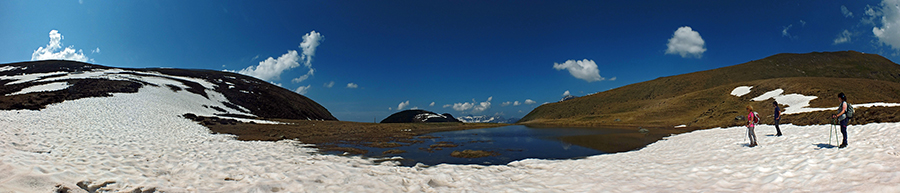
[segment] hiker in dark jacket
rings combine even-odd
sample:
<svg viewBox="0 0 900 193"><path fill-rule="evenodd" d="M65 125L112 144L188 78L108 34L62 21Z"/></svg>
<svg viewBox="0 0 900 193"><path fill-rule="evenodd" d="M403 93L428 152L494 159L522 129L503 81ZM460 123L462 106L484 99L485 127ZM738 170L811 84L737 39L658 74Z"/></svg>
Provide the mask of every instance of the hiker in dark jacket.
<svg viewBox="0 0 900 193"><path fill-rule="evenodd" d="M777 133L775 136L782 136L782 133L779 126L781 117L781 112L779 107L777 101L773 101L774 109L774 125L776 129Z"/></svg>
<svg viewBox="0 0 900 193"><path fill-rule="evenodd" d="M841 103L838 109L839 113L836 115L832 115L832 118L837 118L840 123L841 131L843 138L843 140L839 148L845 148L847 145L847 140L848 135L847 132L847 127L849 120L847 116L847 111L848 105L846 97L844 93L840 93L839 92L838 97L840 99Z"/></svg>

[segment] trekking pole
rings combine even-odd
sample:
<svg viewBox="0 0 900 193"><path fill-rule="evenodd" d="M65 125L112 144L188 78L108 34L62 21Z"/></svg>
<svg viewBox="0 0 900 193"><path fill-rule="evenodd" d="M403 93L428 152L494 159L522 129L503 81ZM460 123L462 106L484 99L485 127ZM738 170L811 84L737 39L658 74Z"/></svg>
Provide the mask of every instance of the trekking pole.
<svg viewBox="0 0 900 193"><path fill-rule="evenodd" d="M829 145L831 145L831 141L833 132L833 126L834 128L833 121L831 125L830 123L829 135L828 139Z"/></svg>
<svg viewBox="0 0 900 193"><path fill-rule="evenodd" d="M832 134L836 136L834 136L835 140L835 143L837 143L837 138L836 134L837 134L835 127L836 121L836 119L831 119L833 120L831 126L830 134L829 139L829 145L831 145Z"/></svg>

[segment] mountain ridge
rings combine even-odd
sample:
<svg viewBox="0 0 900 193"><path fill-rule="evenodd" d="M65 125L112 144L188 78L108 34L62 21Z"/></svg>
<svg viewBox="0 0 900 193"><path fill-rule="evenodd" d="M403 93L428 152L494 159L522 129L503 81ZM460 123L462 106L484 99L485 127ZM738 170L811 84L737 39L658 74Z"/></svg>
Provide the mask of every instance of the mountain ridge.
<svg viewBox="0 0 900 193"><path fill-rule="evenodd" d="M605 125L636 126L640 125L666 127L685 124L689 126L706 128L741 124L733 118L742 114L744 105L753 105L762 116L770 115L772 99L764 101L750 101L751 96L757 96L763 92L785 87L785 93L797 93L818 98L810 103L811 107L826 107L837 104L832 99L838 92L845 92L852 102L900 102L900 66L881 56L850 51L840 52L816 52L804 54L778 54L761 59L731 66L679 75L663 77L561 102L544 104L536 108L517 123L524 124L538 124L594 126ZM737 86L753 86L757 85L751 93L743 97L735 97L727 94ZM821 80L844 79L855 84L844 84L832 81L825 85ZM862 89L867 87L878 87L882 90Z"/></svg>
<svg viewBox="0 0 900 193"><path fill-rule="evenodd" d="M115 93L135 93L143 86L167 87L174 92L186 91L203 97L209 100L221 100L223 106L203 106L217 111L221 115L242 117L248 114L262 118L326 120L337 120L328 110L314 101L304 96L253 77L230 72L209 70L162 68L119 68L66 60L35 61L0 64L0 84L4 85L0 90L0 109L7 110L22 109L39 110L47 105L69 100L92 97L108 97ZM20 94L14 93L36 86L46 85L48 83L60 83L67 86L65 88ZM152 83L147 80L161 80L168 83L163 85ZM214 98L221 94L224 100Z"/></svg>

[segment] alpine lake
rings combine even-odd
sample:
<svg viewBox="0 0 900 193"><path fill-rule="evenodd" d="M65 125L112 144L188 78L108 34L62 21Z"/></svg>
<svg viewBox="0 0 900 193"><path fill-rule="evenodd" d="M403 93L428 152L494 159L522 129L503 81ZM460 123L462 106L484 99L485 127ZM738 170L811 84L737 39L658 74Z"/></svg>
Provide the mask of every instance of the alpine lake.
<svg viewBox="0 0 900 193"><path fill-rule="evenodd" d="M511 125L500 127L440 132L417 136L414 140L418 142L388 147L375 147L363 145L347 145L347 147L362 149L368 153L360 155L382 161L392 160L397 161L404 166L413 166L419 163L427 165L454 164L504 165L514 161L533 158L538 159L577 159L595 155L637 150L670 134L669 132L641 132L636 129L535 127L519 125ZM475 156L460 156L461 153L470 153L477 152L483 154ZM342 154L342 151L325 151L329 154Z"/></svg>

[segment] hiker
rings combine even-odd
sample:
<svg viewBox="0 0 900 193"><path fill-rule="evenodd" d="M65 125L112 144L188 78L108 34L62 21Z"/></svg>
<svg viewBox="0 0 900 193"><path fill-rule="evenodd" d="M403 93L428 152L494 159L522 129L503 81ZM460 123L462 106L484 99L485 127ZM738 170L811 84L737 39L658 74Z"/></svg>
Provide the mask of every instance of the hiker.
<svg viewBox="0 0 900 193"><path fill-rule="evenodd" d="M754 130L755 126L758 122L759 119L757 114L753 111L752 105L748 105L746 108L748 112L748 117L747 115L748 120L748 124L746 125L748 129L748 133L750 140L749 148L750 147L754 147L758 145L756 140L756 136Z"/></svg>
<svg viewBox="0 0 900 193"><path fill-rule="evenodd" d="M773 101L774 109L774 125L776 129L777 133L775 136L782 136L782 133L779 126L781 117L781 112L779 107L777 101Z"/></svg>
<svg viewBox="0 0 900 193"><path fill-rule="evenodd" d="M840 123L841 132L843 137L843 140L839 148L845 148L847 145L848 138L847 129L848 124L851 114L847 111L850 106L847 101L846 97L844 93L839 93L838 96L841 102L838 109L839 113L836 115L832 115L833 120L835 117Z"/></svg>

